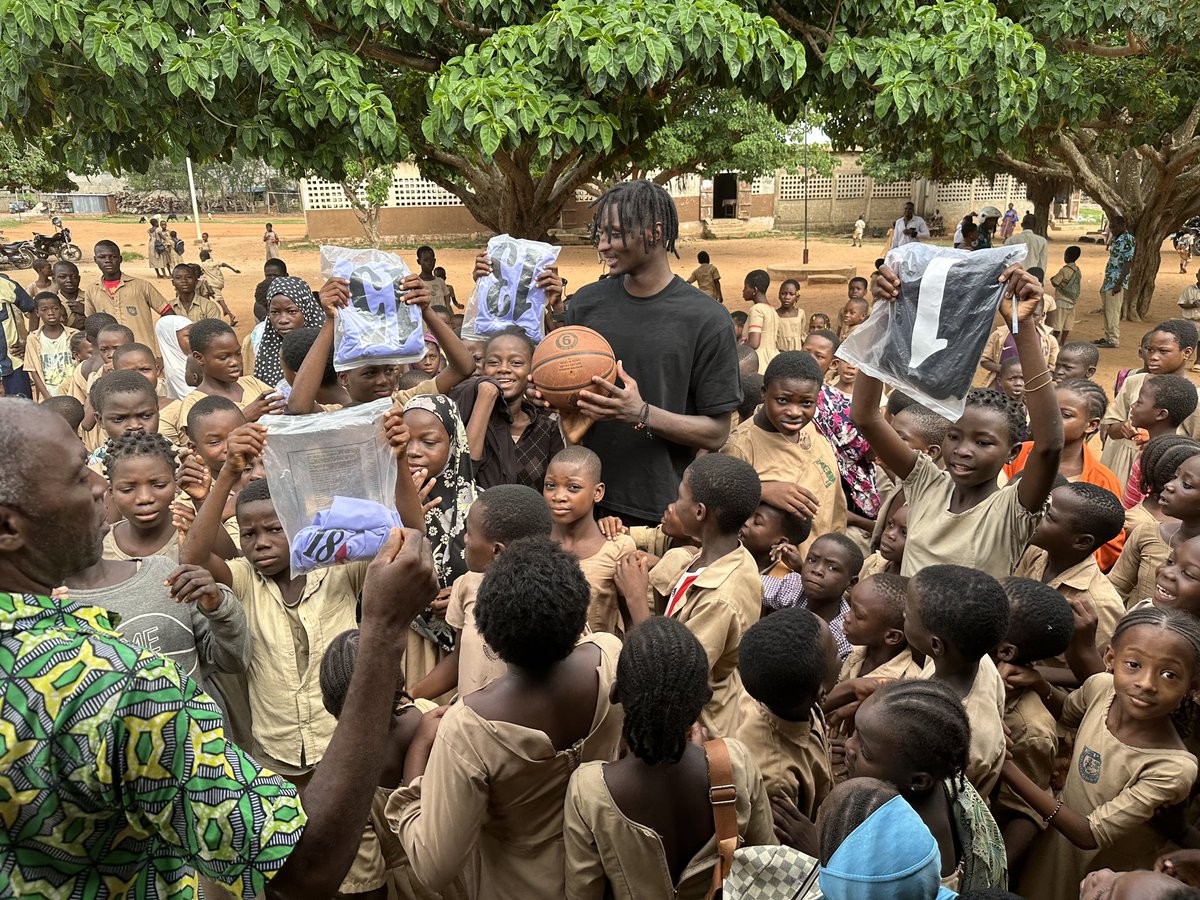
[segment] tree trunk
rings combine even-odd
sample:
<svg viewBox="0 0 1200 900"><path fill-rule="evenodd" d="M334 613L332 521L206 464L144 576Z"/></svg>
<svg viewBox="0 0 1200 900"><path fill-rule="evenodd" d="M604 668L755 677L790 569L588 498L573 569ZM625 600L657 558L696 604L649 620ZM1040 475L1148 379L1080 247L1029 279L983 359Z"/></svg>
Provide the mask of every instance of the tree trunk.
<svg viewBox="0 0 1200 900"><path fill-rule="evenodd" d="M381 211L381 206L364 200L359 197L357 186L343 181L341 185L344 193L351 206L356 218L362 227L369 246L379 248L381 241L379 226Z"/></svg>
<svg viewBox="0 0 1200 900"><path fill-rule="evenodd" d="M1027 198L1034 204L1034 215L1036 219L1035 233L1046 238L1055 198L1064 188L1068 183L1054 177L1025 177Z"/></svg>
<svg viewBox="0 0 1200 900"><path fill-rule="evenodd" d="M1131 321L1140 321L1148 318L1162 257L1161 249L1164 240L1173 230L1176 224L1173 219L1160 215L1143 215L1135 222L1129 223L1136 242L1135 256L1131 268L1128 285L1123 298L1123 308L1129 312Z"/></svg>

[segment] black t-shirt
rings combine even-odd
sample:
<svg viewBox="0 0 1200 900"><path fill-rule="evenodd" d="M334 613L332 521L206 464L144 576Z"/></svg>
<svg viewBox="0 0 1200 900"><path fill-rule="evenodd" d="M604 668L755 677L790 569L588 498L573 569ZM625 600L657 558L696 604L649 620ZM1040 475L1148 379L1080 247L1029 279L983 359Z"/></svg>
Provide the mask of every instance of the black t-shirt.
<svg viewBox="0 0 1200 900"><path fill-rule="evenodd" d="M570 302L566 318L568 325L584 325L606 337L629 376L637 382L642 398L653 406L679 414L715 416L736 409L741 401L739 366L732 319L723 306L676 276L661 293L648 297L633 297L625 291L622 278L609 278L581 288ZM639 518L657 520L676 498L681 476L696 454L695 448L680 445L619 422L596 422L589 431L583 443L600 456L606 489L603 506Z"/></svg>

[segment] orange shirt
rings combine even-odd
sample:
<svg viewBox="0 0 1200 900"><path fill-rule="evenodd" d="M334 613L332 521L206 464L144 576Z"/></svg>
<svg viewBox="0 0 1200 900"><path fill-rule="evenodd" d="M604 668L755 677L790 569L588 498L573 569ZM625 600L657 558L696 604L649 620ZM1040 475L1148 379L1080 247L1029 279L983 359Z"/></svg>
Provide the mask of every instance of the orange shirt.
<svg viewBox="0 0 1200 900"><path fill-rule="evenodd" d="M1074 480L1096 485L1111 491L1119 500L1123 495L1124 489L1113 472L1101 463L1085 444L1083 448L1083 467L1080 476ZM1122 531L1118 536L1098 549L1094 555L1102 571L1107 572L1115 563L1125 542L1126 533ZM1014 461L1004 467L1004 474L1010 479L1018 473L1022 471L1034 442L1024 442Z"/></svg>

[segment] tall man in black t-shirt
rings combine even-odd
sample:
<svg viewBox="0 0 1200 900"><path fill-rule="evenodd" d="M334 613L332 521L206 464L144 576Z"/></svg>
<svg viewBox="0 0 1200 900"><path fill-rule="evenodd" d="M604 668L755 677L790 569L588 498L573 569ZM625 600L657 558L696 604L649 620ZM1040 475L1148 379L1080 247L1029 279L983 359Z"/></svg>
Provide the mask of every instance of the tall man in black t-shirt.
<svg viewBox="0 0 1200 900"><path fill-rule="evenodd" d="M580 392L577 415L563 416L563 433L568 443L582 443L600 456L606 493L595 514L620 516L626 524L657 524L667 506L675 500L682 474L700 448L715 452L726 444L732 412L741 401L737 350L732 321L726 308L672 273L667 253L674 253L679 227L675 204L665 189L647 180L614 185L594 206L593 236L598 251L609 268L608 277L578 290L567 307L566 324L588 326L606 337L617 357L620 386L595 378L597 390ZM476 258L475 278L491 270L485 253Z"/></svg>

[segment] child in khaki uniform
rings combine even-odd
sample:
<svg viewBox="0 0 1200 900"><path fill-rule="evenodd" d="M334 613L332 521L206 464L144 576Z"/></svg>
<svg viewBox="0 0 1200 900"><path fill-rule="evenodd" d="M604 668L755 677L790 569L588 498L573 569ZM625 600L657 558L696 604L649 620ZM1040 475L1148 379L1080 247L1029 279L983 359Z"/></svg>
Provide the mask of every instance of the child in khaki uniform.
<svg viewBox="0 0 1200 900"><path fill-rule="evenodd" d="M709 693L707 655L694 636L678 621L658 616L632 631L621 652L614 691L624 711L623 739L631 751L615 763L587 762L573 774L568 788L564 821L566 849L566 900L669 898L701 900L709 889L718 856L704 749L688 739ZM754 756L739 740L726 739L731 765L739 846L775 844L771 808Z"/></svg>
<svg viewBox="0 0 1200 900"><path fill-rule="evenodd" d="M759 479L749 464L722 454L709 454L694 461L684 473L673 509L684 531L700 541L700 548L680 547L668 551L651 571L643 553L628 555L617 564L616 585L623 599L622 611L627 631L650 618L652 600L666 615L686 624L704 647L709 659L712 694L699 719L711 737L733 737L738 731L742 685L738 670L738 648L743 634L759 617L764 589L753 557L739 541L739 530L760 503Z"/></svg>
<svg viewBox="0 0 1200 900"><path fill-rule="evenodd" d="M486 643L475 625L475 609L479 587L490 564L513 542L528 537L550 537L552 522L545 500L532 489L521 485L498 485L483 492L471 505L466 518L465 557L469 571L455 579L445 611L445 620L456 632L454 649L411 689L412 697L432 699L445 696L456 689L459 696L464 697L503 677L507 671L506 665Z"/></svg>
<svg viewBox="0 0 1200 900"><path fill-rule="evenodd" d="M573 446L558 452L551 460L546 471L543 494L554 521L552 538L577 557L592 592L587 624L593 632L623 633L617 601L617 591L613 578L617 562L637 549L629 535L619 535L608 541L594 520L593 508L604 496L600 459L593 451L581 446Z"/></svg>
<svg viewBox="0 0 1200 900"><path fill-rule="evenodd" d="M894 574L878 574L859 581L850 592L849 611L844 620L844 635L853 648L841 665L838 684L865 676L898 680L920 677L922 667L914 659L904 634L904 611L907 598L908 579Z"/></svg>
<svg viewBox="0 0 1200 900"><path fill-rule="evenodd" d="M928 658L921 677L947 684L961 700L970 722L970 753L965 775L983 797L988 796L998 780L1005 753L1005 740L1002 723L1005 687L989 654L1008 631L1009 601L998 581L982 572L958 566L940 565L924 569L909 580L904 629L910 648Z"/></svg>
<svg viewBox="0 0 1200 900"><path fill-rule="evenodd" d="M759 765L768 797L786 799L803 815L812 820L834 783L829 746L824 720L817 703L837 670L837 655L831 634L814 614L802 609L787 609L773 613L750 628L742 640L739 668L746 691L741 704L741 722L737 735Z"/></svg>
<svg viewBox="0 0 1200 900"><path fill-rule="evenodd" d="M1067 601L1089 600L1097 618L1096 640L1099 650L1106 646L1125 611L1125 605L1110 581L1100 570L1093 552L1120 533L1124 526L1125 511L1117 497L1104 488L1081 482L1055 488L1046 514L1034 533L1029 547L1014 571L1015 576L1034 579L1055 588ZM1063 679L1053 679L1055 683L1073 686L1077 683L1062 658L1036 657L1062 670Z"/></svg>
<svg viewBox="0 0 1200 900"><path fill-rule="evenodd" d="M1095 674L1069 696L1052 689L1044 699L1062 727L1077 728L1075 752L1060 799L1041 789L1012 761L1005 764L1002 778L1049 826L1034 846L1017 890L1031 900L1056 900L1077 895L1079 881L1085 872L1106 867L1116 870L1151 868L1164 845L1164 838L1151 823L1157 811L1187 800L1197 776L1197 759L1186 748L1170 717L1200 685L1200 623L1187 613L1150 606L1131 611L1122 620L1104 659L1112 674ZM1145 680L1152 678L1156 689L1147 695ZM1161 677L1169 671L1178 677Z"/></svg>
<svg viewBox="0 0 1200 900"><path fill-rule="evenodd" d="M995 650L1006 689L1004 724L1012 742L1010 757L1043 790L1049 790L1058 746L1057 724L1037 691L1024 683L1040 679L1032 668L1038 661L1061 656L1070 644L1074 623L1072 610L1065 598L1047 585L1029 578L1011 577L1002 582L1010 603L1010 623L1007 635ZM993 806L998 823L1003 830L1009 869L1015 872L1023 862L1030 845L1044 827L1041 817L1006 784L1002 783Z"/></svg>
<svg viewBox="0 0 1200 900"><path fill-rule="evenodd" d="M845 532L847 507L834 449L812 422L822 382L820 368L809 353L790 351L778 355L767 368L764 377L764 402L752 419L739 425L721 452L749 462L761 478L763 499L772 505L811 519L812 525L809 539L798 548L802 556L813 540L829 532Z"/></svg>
<svg viewBox="0 0 1200 900"><path fill-rule="evenodd" d="M621 736L622 712L611 700L620 642L608 633L578 638L585 626L590 591L575 558L547 539L527 538L508 547L493 562L480 586L475 613L480 634L510 668L506 675L451 707L420 744L409 749L404 768L405 785L389 798L386 814L421 883L436 892L465 871L468 897L497 900L561 900L565 891L564 805L569 778L581 762L616 760Z"/></svg>

